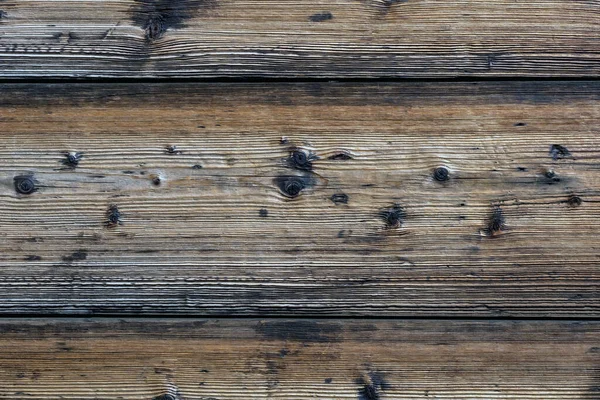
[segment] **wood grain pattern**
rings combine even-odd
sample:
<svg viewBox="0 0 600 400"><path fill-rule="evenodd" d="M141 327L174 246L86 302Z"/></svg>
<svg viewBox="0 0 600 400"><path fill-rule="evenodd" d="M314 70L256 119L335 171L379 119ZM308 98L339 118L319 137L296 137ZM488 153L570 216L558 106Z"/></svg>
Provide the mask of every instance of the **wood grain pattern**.
<svg viewBox="0 0 600 400"><path fill-rule="evenodd" d="M304 84L89 84L1 85L0 90L0 313L258 315L398 315L599 317L599 290L600 135L600 82L502 82L496 83ZM18 194L14 177L28 178L37 186L32 194ZM285 194L288 183L305 185L296 198ZM434 171L443 165L448 171L447 181L436 181Z"/></svg>
<svg viewBox="0 0 600 400"><path fill-rule="evenodd" d="M10 78L97 77L309 77L328 78L499 76L555 76L596 77L600 72L600 3L596 0L462 0L458 1L414 0L399 1L393 0L248 0L244 1L222 0L87 0L22 0L0 2L0 77Z"/></svg>
<svg viewBox="0 0 600 400"><path fill-rule="evenodd" d="M511 322L327 320L118 320L12 320L0 320L0 379L3 399L154 400L263 399L357 399L363 400L408 399L513 399L517 400L582 399L597 399L600 388L600 331L598 322L519 321Z"/></svg>

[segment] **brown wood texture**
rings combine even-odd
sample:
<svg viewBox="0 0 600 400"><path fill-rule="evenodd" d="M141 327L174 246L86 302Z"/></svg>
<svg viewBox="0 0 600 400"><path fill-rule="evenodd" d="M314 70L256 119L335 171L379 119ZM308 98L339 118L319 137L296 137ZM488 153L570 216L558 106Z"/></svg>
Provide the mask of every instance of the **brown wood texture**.
<svg viewBox="0 0 600 400"><path fill-rule="evenodd" d="M599 82L502 82L494 83L300 84L7 84L0 86L0 313L259 315L477 316L598 317L599 303L600 122Z"/></svg>
<svg viewBox="0 0 600 400"><path fill-rule="evenodd" d="M598 322L491 321L467 322L463 321L283 320L84 320L80 319L36 320L0 320L0 399L150 400L267 399L349 399L372 400L401 399L512 399L516 400L597 399L600 391L600 331Z"/></svg>
<svg viewBox="0 0 600 400"><path fill-rule="evenodd" d="M94 1L23 0L0 2L0 78L29 77L42 78L65 77L316 77L364 77L555 76L596 77L600 72L600 2L588 0L472 0L450 1L428 0L278 0L235 1L231 0L108 0Z"/></svg>

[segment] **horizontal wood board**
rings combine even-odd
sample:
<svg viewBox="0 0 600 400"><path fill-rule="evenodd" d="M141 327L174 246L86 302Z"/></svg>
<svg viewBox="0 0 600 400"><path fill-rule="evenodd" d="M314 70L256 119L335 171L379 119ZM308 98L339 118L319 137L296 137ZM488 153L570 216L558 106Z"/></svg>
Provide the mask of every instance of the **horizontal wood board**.
<svg viewBox="0 0 600 400"><path fill-rule="evenodd" d="M0 2L0 78L180 77L334 78L447 77L597 77L600 71L600 2L587 0L470 0L450 1L428 0L278 0L181 0L177 1L163 0L22 0Z"/></svg>
<svg viewBox="0 0 600 400"><path fill-rule="evenodd" d="M599 82L501 82L497 83L295 84L3 84L0 89L0 308L2 314L282 315L598 317L599 308L600 116Z"/></svg>
<svg viewBox="0 0 600 400"><path fill-rule="evenodd" d="M165 319L105 320L64 319L45 320L2 319L0 323L0 399L152 400L265 399L350 399L357 400L414 399L516 399L521 400L578 399L597 399L600 388L600 330L597 322L502 321L310 320L178 320Z"/></svg>

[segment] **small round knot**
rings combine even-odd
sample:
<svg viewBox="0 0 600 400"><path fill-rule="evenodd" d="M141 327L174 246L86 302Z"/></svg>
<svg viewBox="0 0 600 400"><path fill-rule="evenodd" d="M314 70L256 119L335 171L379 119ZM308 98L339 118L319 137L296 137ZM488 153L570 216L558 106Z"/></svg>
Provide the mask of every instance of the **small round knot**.
<svg viewBox="0 0 600 400"><path fill-rule="evenodd" d="M302 190L304 189L304 185L302 181L297 178L290 178L284 183L283 190L285 194L291 197L295 197L299 195Z"/></svg>
<svg viewBox="0 0 600 400"><path fill-rule="evenodd" d="M161 178L159 176L155 176L152 180L153 185L158 186L160 186L161 182Z"/></svg>
<svg viewBox="0 0 600 400"><path fill-rule="evenodd" d="M23 194L29 194L33 193L36 189L34 181L31 176L19 176L14 178L15 189L18 193Z"/></svg>
<svg viewBox="0 0 600 400"><path fill-rule="evenodd" d="M449 178L449 172L447 168L443 167L439 167L434 170L433 175L434 179L439 182L443 182L448 180Z"/></svg>
<svg viewBox="0 0 600 400"><path fill-rule="evenodd" d="M572 196L571 195L567 201L567 204L572 207L577 207L581 205L582 204L582 200L579 196L573 195Z"/></svg>

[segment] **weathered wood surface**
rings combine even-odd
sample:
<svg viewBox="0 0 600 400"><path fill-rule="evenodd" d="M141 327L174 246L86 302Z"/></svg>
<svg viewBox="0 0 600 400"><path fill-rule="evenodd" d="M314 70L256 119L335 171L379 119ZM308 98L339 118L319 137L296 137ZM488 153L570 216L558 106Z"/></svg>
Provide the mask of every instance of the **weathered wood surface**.
<svg viewBox="0 0 600 400"><path fill-rule="evenodd" d="M324 320L102 320L61 319L57 320L0 320L0 399L151 400L266 399L359 399L363 400L408 399L531 399L597 399L600 391L600 325L596 322L547 322L541 321L495 322L371 320L352 321Z"/></svg>
<svg viewBox="0 0 600 400"><path fill-rule="evenodd" d="M600 82L504 82L496 83L306 84L110 84L13 84L0 86L0 313L271 315L440 315L598 317L599 310L600 116ZM32 194L17 194L15 183L36 185ZM436 182L434 170L446 166L449 179Z"/></svg>
<svg viewBox="0 0 600 400"><path fill-rule="evenodd" d="M368 77L541 76L596 77L600 72L600 2L587 0L463 0L459 1L401 0L264 0L244 1L222 0L106 0L94 1L22 0L0 2L0 77L313 77Z"/></svg>

